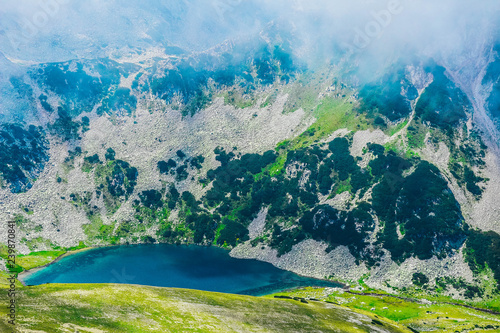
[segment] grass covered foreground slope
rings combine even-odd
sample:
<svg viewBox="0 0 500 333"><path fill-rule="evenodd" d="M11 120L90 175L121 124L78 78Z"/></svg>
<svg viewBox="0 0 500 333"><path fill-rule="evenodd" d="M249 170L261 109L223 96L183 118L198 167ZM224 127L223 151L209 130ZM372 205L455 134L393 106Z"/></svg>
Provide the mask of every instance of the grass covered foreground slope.
<svg viewBox="0 0 500 333"><path fill-rule="evenodd" d="M443 333L468 332L498 332L500 328L500 317L496 311L492 311L459 305L452 300L441 297L430 297L426 295L419 297L415 294L410 295L406 294L402 296L387 295L380 291L372 290L368 292L354 292L337 289L312 288L308 287L295 290L277 293L267 297L281 297L315 299L326 302L332 302L354 310L368 311L374 314L394 321L409 328L414 332L426 332L431 331Z"/></svg>
<svg viewBox="0 0 500 333"><path fill-rule="evenodd" d="M55 284L21 288L18 292L19 309L17 327L18 331L55 332L185 332L408 332L411 331L391 321L363 311L355 311L329 303L314 301L306 303L295 300L242 296L191 290L122 285L66 285ZM0 330L7 332L10 328L6 321L6 309L1 308L2 315L0 321ZM0 290L0 300L7 303L7 291Z"/></svg>

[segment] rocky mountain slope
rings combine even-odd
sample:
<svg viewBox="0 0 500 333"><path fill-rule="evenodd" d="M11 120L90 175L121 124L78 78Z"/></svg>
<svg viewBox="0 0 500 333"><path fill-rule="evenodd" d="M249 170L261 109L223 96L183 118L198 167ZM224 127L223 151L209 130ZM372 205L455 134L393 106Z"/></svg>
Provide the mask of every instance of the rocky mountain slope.
<svg viewBox="0 0 500 333"><path fill-rule="evenodd" d="M17 225L18 249L22 253L79 246L157 242L209 244L227 247L236 257L257 258L305 275L351 282L364 278L369 286L387 290L415 285L415 274L424 274L430 288L437 288L442 278L457 282L447 292L457 297L480 297L491 290L492 279L500 280L499 242L500 212L496 199L500 189L498 126L499 49L493 41L460 64L424 54L399 53L368 73L363 65L366 56L337 49L327 59L312 62L300 34L274 21L254 35L226 40L207 48L191 49L146 42L157 49L139 49L117 55L99 51L86 59L76 53L66 54L57 62L45 54L41 62L20 61L18 51L9 50L11 57L1 56L0 194L1 220L14 219Z"/></svg>

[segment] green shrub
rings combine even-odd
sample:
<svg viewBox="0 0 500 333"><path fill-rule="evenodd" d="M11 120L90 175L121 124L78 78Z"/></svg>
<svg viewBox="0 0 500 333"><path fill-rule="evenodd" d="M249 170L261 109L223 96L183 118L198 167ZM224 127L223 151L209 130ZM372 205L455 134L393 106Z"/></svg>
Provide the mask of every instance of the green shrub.
<svg viewBox="0 0 500 333"><path fill-rule="evenodd" d="M500 235L492 231L484 232L473 230L470 233L466 243L466 259L471 269L477 273L486 268L486 264L494 272L494 276L497 282L498 287L500 288Z"/></svg>
<svg viewBox="0 0 500 333"><path fill-rule="evenodd" d="M248 234L248 229L240 223L226 219L222 223L226 226L220 231L220 235L217 241L218 245L222 245L225 243L232 246L236 246L238 242L242 242L249 239Z"/></svg>
<svg viewBox="0 0 500 333"><path fill-rule="evenodd" d="M429 279L428 278L425 274L418 272L413 274L412 281L414 285L421 287L429 283Z"/></svg>
<svg viewBox="0 0 500 333"><path fill-rule="evenodd" d="M467 97L445 74L445 68L432 64L427 67L427 70L433 74L434 80L425 90L420 97L416 106L416 115L424 122L428 122L432 125L448 130L456 126L461 121L466 119L465 110L471 106L471 104Z"/></svg>
<svg viewBox="0 0 500 333"><path fill-rule="evenodd" d="M404 66L388 73L378 81L366 85L360 90L359 95L361 99L360 102L359 112L363 112L375 118L374 124L381 126L386 126L385 122L378 114L385 116L391 121L395 121L407 117L411 112L410 101L418 97L418 92L414 86L406 78ZM402 95L402 91L406 91L406 95Z"/></svg>

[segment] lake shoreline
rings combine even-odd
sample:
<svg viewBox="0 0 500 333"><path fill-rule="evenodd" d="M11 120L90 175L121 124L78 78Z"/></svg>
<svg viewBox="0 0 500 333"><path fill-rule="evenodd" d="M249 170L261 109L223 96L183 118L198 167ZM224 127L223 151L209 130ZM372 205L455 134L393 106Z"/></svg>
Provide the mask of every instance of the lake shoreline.
<svg viewBox="0 0 500 333"><path fill-rule="evenodd" d="M37 272L44 269L48 266L57 262L71 255L91 250L101 249L111 247L132 247L148 245L169 245L179 247L183 247L183 245L187 247L191 247L208 248L212 247L213 245L178 244L162 243L158 243L154 244L120 244L112 245L94 246L81 249L73 251L69 251L56 258L56 259L44 265L21 272L18 276L18 280L25 286L31 286L27 282L32 275ZM271 264L274 268L292 273L302 278L308 278L324 282L330 283L338 288L348 288L348 286L341 282L328 279L314 277L296 273L290 270L283 269ZM214 247L225 251L228 256L233 259L238 259L231 256L228 249L218 246L214 246ZM266 263L266 261L253 259L254 260L262 263ZM311 286L314 286L314 283L311 283ZM290 289L296 288L295 286ZM318 286L322 286L319 283Z"/></svg>
<svg viewBox="0 0 500 333"><path fill-rule="evenodd" d="M103 246L87 247L80 249L76 250L68 251L54 259L54 260L48 263L41 266L36 267L20 272L17 277L17 280L22 283L22 285L26 287L25 279L31 275L43 269L52 264L57 262L66 257L71 255L103 247L113 246L115 245L106 245L108 246Z"/></svg>

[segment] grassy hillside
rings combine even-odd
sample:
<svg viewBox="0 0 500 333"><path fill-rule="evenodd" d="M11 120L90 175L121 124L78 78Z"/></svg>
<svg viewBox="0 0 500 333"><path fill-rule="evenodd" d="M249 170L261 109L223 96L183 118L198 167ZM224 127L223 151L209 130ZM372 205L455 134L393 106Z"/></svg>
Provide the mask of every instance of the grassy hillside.
<svg viewBox="0 0 500 333"><path fill-rule="evenodd" d="M37 330L37 332L66 332L70 331L87 332L376 332L410 332L402 326L383 318L364 312L356 312L330 303L311 301L305 303L295 300L251 297L190 290L122 285L53 285L20 288L17 297L19 304L17 330ZM7 332L9 327L6 321L6 307L1 307L0 331ZM0 301L7 305L7 291L0 289Z"/></svg>
<svg viewBox="0 0 500 333"><path fill-rule="evenodd" d="M276 296L314 298L323 301L329 301L357 311L359 310L368 311L377 315L394 321L417 332L426 332L431 331L444 333L467 332L499 332L500 326L500 316L496 314L485 312L486 307L482 304L483 311L453 304L454 300L443 297L439 298L426 296L422 297L408 297L391 296L375 290L370 293L350 293L337 290L332 293L327 292L324 288L302 288L296 290L277 293ZM492 307L496 312L497 308ZM477 306L480 304L471 304Z"/></svg>

